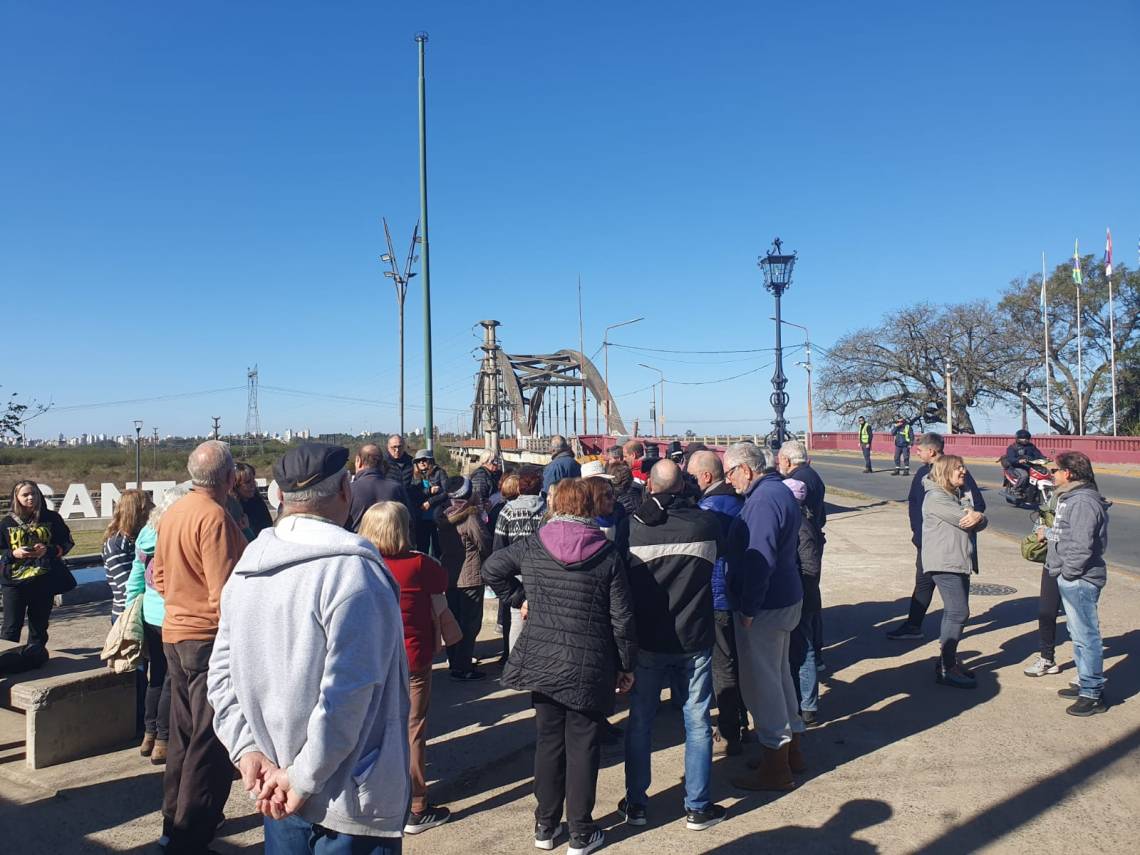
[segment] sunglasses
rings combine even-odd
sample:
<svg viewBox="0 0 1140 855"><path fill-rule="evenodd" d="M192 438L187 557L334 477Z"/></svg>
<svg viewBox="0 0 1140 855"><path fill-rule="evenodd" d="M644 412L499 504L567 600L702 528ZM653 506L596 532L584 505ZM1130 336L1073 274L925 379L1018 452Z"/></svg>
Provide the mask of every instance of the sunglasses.
<svg viewBox="0 0 1140 855"><path fill-rule="evenodd" d="M1049 474L1054 474L1060 471L1062 471L1058 468L1054 467L1050 467L1046 469Z"/></svg>

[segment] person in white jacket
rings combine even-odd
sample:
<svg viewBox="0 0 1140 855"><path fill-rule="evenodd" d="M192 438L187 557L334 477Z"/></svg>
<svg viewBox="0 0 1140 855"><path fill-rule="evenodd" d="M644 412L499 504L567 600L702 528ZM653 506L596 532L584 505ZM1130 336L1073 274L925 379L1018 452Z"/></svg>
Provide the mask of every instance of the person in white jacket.
<svg viewBox="0 0 1140 855"><path fill-rule="evenodd" d="M287 514L250 544L223 591L219 632L210 663L208 695L215 712L214 727L265 817L266 853L399 853L410 796L408 732L409 694L398 586L372 544L343 528L351 502L345 448L311 443L290 450L274 467Z"/></svg>

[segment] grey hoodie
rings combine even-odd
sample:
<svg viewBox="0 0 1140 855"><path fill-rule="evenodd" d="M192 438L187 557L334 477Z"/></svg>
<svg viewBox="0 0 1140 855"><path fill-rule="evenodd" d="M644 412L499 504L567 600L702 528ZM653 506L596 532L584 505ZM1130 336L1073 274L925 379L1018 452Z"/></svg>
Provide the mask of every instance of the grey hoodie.
<svg viewBox="0 0 1140 855"><path fill-rule="evenodd" d="M960 528L958 524L966 510L971 508L968 497L956 498L927 476L922 482L925 492L922 508L922 524L921 557L923 570L927 573L948 572L970 575L976 566L976 539L973 533Z"/></svg>
<svg viewBox="0 0 1140 855"><path fill-rule="evenodd" d="M408 730L408 675L397 584L370 542L320 518L290 515L264 531L246 549L222 592L220 625L208 672L208 697L214 709L214 728L234 761L256 749L287 771L292 787L308 797L298 813L305 820L345 834L400 837L410 799Z"/></svg>
<svg viewBox="0 0 1140 855"><path fill-rule="evenodd" d="M1111 503L1104 499L1092 484L1080 482L1067 489L1058 490L1056 510L1053 525L1046 531L1047 547L1045 568L1052 577L1061 576L1067 580L1083 579L1102 589L1108 580L1104 555L1108 545L1108 509Z"/></svg>

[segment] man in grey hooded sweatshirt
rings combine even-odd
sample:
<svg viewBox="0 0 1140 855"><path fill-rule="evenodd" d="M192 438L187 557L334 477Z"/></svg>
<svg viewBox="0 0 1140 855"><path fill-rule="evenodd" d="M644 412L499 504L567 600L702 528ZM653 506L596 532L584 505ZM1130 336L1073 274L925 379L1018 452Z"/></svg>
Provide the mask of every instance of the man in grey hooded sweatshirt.
<svg viewBox="0 0 1140 855"><path fill-rule="evenodd" d="M214 727L264 815L266 853L399 853L410 794L407 726L409 707L407 663L403 645L398 586L370 542L342 528L351 504L346 448L312 443L292 448L273 468L283 493L286 515L248 546L222 594L220 627L210 663L208 695L215 712Z"/></svg>

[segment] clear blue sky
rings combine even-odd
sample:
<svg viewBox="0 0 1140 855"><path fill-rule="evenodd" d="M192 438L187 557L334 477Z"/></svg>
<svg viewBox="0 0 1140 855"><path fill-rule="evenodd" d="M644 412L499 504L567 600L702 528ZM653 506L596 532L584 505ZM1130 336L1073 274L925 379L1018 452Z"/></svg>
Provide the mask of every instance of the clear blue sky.
<svg viewBox="0 0 1140 855"><path fill-rule="evenodd" d="M888 3L539 3L197 3L193 4L7 2L0 13L0 271L9 344L2 390L54 401L57 409L29 425L29 435L129 431L134 417L167 433L205 432L215 414L229 430L245 428L245 390L81 410L66 407L244 386L246 365L259 364L263 386L386 402L396 401L395 298L377 257L383 252L380 216L388 216L401 255L418 212L415 31L428 30L429 155L437 424L448 428L471 403L476 321L493 316L511 352L548 352L577 345L576 279L583 279L587 353L596 351L605 325L644 314L644 323L614 333L611 340L647 347L709 349L771 346L771 304L754 261L777 234L801 256L783 311L823 345L910 300L986 297L1038 266L1042 249L1054 265L1071 252L1073 238L1098 255L1111 225L1119 262L1136 265L1140 136L1140 15L1134 2ZM665 387L670 429L767 430L770 368L726 384ZM262 427L354 431L395 427L395 407L262 391ZM613 351L610 382L617 395L644 387L656 376L636 363L657 364L671 381L702 381L737 374L767 361ZM415 279L407 302L409 401L422 404L421 296ZM788 355L792 426L804 425L803 372ZM625 417L648 417L648 390L618 399ZM408 425L422 424L422 409L412 406ZM40 351L16 345L23 330Z"/></svg>

